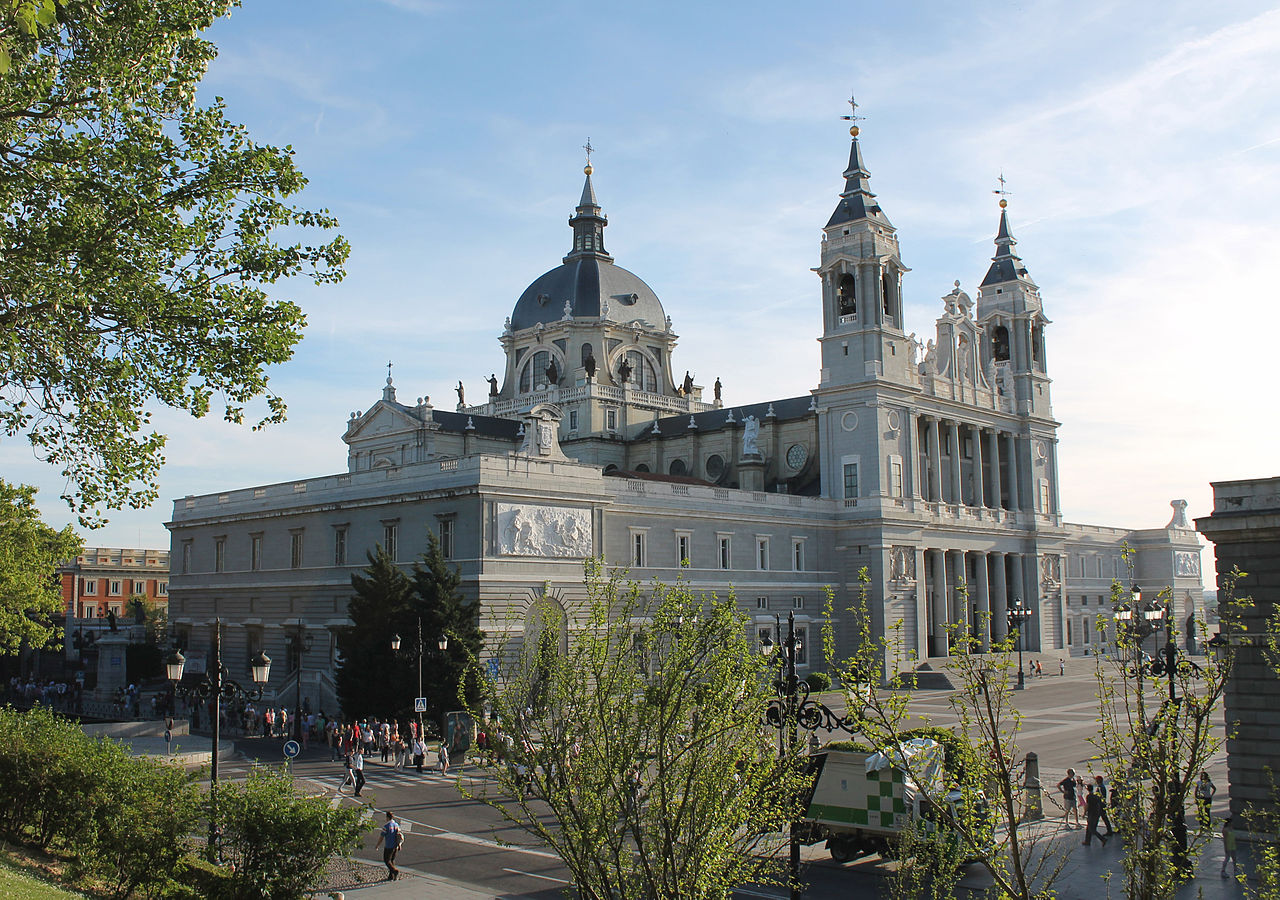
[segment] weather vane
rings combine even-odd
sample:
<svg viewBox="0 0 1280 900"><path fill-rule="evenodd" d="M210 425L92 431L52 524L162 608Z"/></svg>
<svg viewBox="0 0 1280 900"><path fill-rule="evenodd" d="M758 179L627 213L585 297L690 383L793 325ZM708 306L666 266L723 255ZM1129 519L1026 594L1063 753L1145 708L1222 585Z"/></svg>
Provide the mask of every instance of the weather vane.
<svg viewBox="0 0 1280 900"><path fill-rule="evenodd" d="M999 204L1002 209L1007 206L1007 196L1012 194L1005 189L1006 181L1001 170L997 180L1000 185L999 189L993 190L993 194L1000 196Z"/></svg>
<svg viewBox="0 0 1280 900"><path fill-rule="evenodd" d="M852 94L850 98L847 102L851 108L851 114L849 115L841 116L842 119L847 121L854 122L863 120L867 117L857 115L856 111L858 107L856 100Z"/></svg>

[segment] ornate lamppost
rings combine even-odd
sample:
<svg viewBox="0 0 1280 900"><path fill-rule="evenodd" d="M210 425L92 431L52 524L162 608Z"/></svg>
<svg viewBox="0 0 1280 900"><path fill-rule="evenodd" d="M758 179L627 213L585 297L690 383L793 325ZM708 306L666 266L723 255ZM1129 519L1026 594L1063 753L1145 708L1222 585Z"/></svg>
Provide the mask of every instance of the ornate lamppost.
<svg viewBox="0 0 1280 900"><path fill-rule="evenodd" d="M1019 664L1015 690L1025 690L1025 675L1023 665L1023 655L1022 626L1033 614L1033 610L1026 606L1020 597L1016 597L1012 605L1008 610L1008 620L1009 630L1015 631Z"/></svg>
<svg viewBox="0 0 1280 900"><path fill-rule="evenodd" d="M798 729L802 727L809 730L824 729L830 733L838 728L851 734L857 730L857 720L850 715L839 716L819 701L810 699L810 685L798 678L796 670L797 658L803 649L802 641L795 634L794 613L789 613L787 638L782 640L780 616L775 615L775 630L781 643L777 646L767 634L761 642L761 651L767 657L774 654L775 647L781 651L777 656L778 676L775 685L777 696L770 701L765 713L765 722L779 731L779 759L785 759L788 747L793 754L797 746ZM799 876L800 860L799 824L798 817L790 822L789 843L789 878L791 885L791 900L800 900L802 895Z"/></svg>
<svg viewBox="0 0 1280 900"><path fill-rule="evenodd" d="M189 685L181 685L186 659L178 648L166 660L166 675L174 685L175 695L202 703L212 699L214 704L212 719L212 755L211 759L209 833L208 851L210 859L216 862L220 854L220 829L218 825L216 799L218 775L221 707L223 700L243 699L252 702L261 701L263 689L269 678L271 660L261 650L250 663L255 688L248 688L231 678L221 659L221 620L215 618L214 629L212 666L199 681Z"/></svg>
<svg viewBox="0 0 1280 900"><path fill-rule="evenodd" d="M417 619L417 654L418 688L417 697L423 697L423 678L422 674L424 646L422 635L422 623L420 615ZM448 636L445 632L437 638L437 646L442 656L448 647ZM401 636L397 633L392 636L390 644L393 652L398 652L402 643ZM422 714L419 710L417 714L419 740L425 740L425 734L423 730Z"/></svg>

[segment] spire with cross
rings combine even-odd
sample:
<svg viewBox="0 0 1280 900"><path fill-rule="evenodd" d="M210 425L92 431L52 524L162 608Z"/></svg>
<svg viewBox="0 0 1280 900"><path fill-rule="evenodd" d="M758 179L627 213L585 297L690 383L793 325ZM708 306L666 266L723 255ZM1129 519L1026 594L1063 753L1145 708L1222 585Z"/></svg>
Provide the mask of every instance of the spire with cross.
<svg viewBox="0 0 1280 900"><path fill-rule="evenodd" d="M1006 180L1001 170L998 176L997 180L1000 186L999 188L992 191L992 193L1000 196L999 207L1004 210L1008 206L1007 197L1012 193L1006 190Z"/></svg>
<svg viewBox="0 0 1280 900"><path fill-rule="evenodd" d="M595 149L591 144L589 136L586 143L583 146L586 156L586 174L591 174L592 169L591 164L591 155Z"/></svg>

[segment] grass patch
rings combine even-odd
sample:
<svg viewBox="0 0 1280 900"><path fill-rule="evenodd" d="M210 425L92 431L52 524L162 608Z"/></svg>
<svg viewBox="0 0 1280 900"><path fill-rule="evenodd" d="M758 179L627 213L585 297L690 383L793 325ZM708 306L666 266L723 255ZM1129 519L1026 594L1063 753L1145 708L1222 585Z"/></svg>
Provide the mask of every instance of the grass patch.
<svg viewBox="0 0 1280 900"><path fill-rule="evenodd" d="M0 896L10 900L67 900L67 898L84 898L88 895L68 890L49 882L39 875L37 870L25 867L15 862L13 858L6 854L0 856Z"/></svg>

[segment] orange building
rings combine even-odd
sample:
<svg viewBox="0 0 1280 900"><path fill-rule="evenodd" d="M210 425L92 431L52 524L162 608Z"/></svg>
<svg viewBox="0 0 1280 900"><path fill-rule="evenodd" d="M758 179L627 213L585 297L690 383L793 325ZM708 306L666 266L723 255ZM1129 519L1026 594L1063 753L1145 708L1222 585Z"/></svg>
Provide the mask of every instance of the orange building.
<svg viewBox="0 0 1280 900"><path fill-rule="evenodd" d="M68 658L75 659L79 654L72 637L79 631L86 638L108 627L108 612L114 612L122 628L131 620L133 599L143 599L149 607L162 604L167 610L170 554L168 550L102 548L85 548L81 555L60 565L56 570L60 581L66 619L66 646Z"/></svg>

